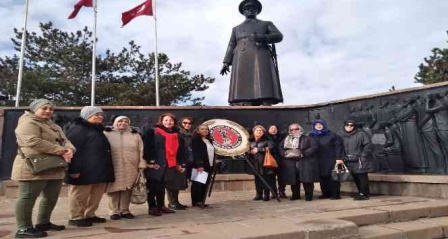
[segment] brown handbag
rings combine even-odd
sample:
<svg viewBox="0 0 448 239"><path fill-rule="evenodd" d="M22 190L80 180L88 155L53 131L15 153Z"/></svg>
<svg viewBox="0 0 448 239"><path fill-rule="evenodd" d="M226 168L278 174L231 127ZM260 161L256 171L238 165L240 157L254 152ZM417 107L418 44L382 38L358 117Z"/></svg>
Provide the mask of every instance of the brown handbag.
<svg viewBox="0 0 448 239"><path fill-rule="evenodd" d="M266 147L266 151L264 159L263 167L270 168L278 168L278 166L277 162L270 152L268 147L267 149Z"/></svg>

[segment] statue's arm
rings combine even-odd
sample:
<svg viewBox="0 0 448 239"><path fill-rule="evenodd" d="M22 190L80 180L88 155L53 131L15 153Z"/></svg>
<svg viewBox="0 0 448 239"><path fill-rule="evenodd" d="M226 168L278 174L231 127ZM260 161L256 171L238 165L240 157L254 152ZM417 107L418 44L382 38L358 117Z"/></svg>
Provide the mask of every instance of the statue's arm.
<svg viewBox="0 0 448 239"><path fill-rule="evenodd" d="M221 75L227 74L230 71L229 66L232 65L233 56L234 54L234 50L236 46L237 42L236 43L235 29L233 29L226 52L223 62L223 64L222 68L220 72Z"/></svg>
<svg viewBox="0 0 448 239"><path fill-rule="evenodd" d="M282 41L283 37L283 35L272 22L268 22L266 39L266 43L277 43Z"/></svg>
<svg viewBox="0 0 448 239"><path fill-rule="evenodd" d="M235 48L237 43L236 38L235 29L233 29L232 32L229 42L226 52L223 62L223 63L227 63L228 65L232 65L232 62L234 51Z"/></svg>

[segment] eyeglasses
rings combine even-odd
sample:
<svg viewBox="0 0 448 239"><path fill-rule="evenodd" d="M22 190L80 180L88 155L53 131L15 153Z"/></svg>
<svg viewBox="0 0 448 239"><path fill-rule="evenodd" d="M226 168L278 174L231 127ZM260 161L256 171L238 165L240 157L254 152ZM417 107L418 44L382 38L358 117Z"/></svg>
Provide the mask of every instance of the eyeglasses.
<svg viewBox="0 0 448 239"><path fill-rule="evenodd" d="M193 124L190 122L182 122L182 124L189 125Z"/></svg>
<svg viewBox="0 0 448 239"><path fill-rule="evenodd" d="M290 129L290 131L297 131L301 129L298 128L294 128Z"/></svg>
<svg viewBox="0 0 448 239"><path fill-rule="evenodd" d="M354 124L345 124L346 127L354 127Z"/></svg>

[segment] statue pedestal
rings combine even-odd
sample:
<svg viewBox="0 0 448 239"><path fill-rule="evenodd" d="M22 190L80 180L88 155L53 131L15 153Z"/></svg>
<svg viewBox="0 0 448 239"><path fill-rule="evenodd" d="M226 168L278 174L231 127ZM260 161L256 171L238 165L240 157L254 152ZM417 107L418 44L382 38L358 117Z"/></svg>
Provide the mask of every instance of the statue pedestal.
<svg viewBox="0 0 448 239"><path fill-rule="evenodd" d="M394 195L439 198L448 198L448 176L442 175L415 175L393 174L381 174L371 173L369 176L370 183L369 185L371 194ZM342 183L341 190L343 192L357 192L354 182L346 182Z"/></svg>

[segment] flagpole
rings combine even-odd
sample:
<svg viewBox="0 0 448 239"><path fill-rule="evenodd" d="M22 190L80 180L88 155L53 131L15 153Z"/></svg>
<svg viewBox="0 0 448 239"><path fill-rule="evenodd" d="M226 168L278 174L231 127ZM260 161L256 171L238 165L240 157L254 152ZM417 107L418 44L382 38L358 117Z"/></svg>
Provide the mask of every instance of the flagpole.
<svg viewBox="0 0 448 239"><path fill-rule="evenodd" d="M23 66L25 49L26 41L27 21L28 16L29 0L26 0L25 12L24 25L22 36L21 49L20 57L19 62L19 71L18 76L17 89L15 103L15 107L19 107L21 89L23 73Z"/></svg>
<svg viewBox="0 0 448 239"><path fill-rule="evenodd" d="M156 0L153 1L154 16L155 34L155 79L156 97L156 106L158 106L160 105L159 94L159 81L158 62L158 54L157 35L157 26L156 7Z"/></svg>
<svg viewBox="0 0 448 239"><path fill-rule="evenodd" d="M97 39L96 35L97 31L97 0L93 0L94 19L93 30L93 35L92 54L92 70L91 89L91 106L94 106L95 104L95 94L96 66L96 39Z"/></svg>

